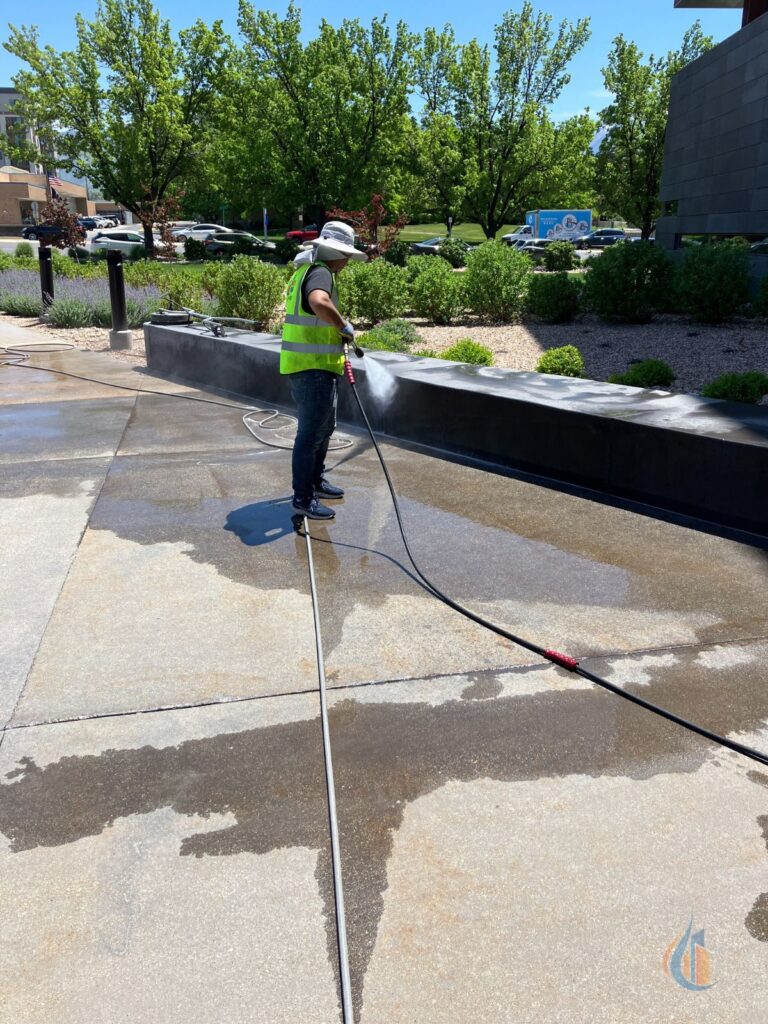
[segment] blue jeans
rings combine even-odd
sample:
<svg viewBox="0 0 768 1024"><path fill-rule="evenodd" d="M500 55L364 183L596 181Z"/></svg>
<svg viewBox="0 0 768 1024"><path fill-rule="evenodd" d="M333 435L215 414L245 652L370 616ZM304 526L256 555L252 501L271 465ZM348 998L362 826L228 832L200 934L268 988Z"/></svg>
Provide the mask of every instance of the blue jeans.
<svg viewBox="0 0 768 1024"><path fill-rule="evenodd" d="M325 468L325 460L331 436L336 426L337 375L331 371L310 369L290 374L291 391L298 410L298 429L292 454L292 468L294 500L304 505L314 496L314 489L321 481Z"/></svg>

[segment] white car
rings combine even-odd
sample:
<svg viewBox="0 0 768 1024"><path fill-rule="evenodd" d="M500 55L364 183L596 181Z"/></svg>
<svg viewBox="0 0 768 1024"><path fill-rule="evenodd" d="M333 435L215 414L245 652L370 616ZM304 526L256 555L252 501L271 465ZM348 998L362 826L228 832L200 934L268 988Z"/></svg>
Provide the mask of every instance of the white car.
<svg viewBox="0 0 768 1024"><path fill-rule="evenodd" d="M136 230L124 229L119 230L97 231L91 241L91 251L106 250L118 250L128 254L138 245L144 245L144 235Z"/></svg>
<svg viewBox="0 0 768 1024"><path fill-rule="evenodd" d="M175 241L183 242L186 238L190 237L197 240L205 241L215 233L226 233L232 230L222 226L210 223L196 223L198 224L183 226L172 229L172 235Z"/></svg>
<svg viewBox="0 0 768 1024"><path fill-rule="evenodd" d="M100 229L113 227L117 226L117 222L113 218L97 215L93 219L95 220L98 228Z"/></svg>
<svg viewBox="0 0 768 1024"><path fill-rule="evenodd" d="M520 247L516 244L524 242L534 239L532 226L527 224L522 226L514 232L501 236L501 241L511 246Z"/></svg>

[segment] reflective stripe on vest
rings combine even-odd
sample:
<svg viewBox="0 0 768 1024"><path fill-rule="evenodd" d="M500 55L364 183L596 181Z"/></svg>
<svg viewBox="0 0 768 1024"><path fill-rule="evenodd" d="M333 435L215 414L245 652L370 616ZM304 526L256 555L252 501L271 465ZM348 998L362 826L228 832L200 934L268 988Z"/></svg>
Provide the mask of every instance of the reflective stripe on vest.
<svg viewBox="0 0 768 1024"><path fill-rule="evenodd" d="M344 357L339 331L314 315L303 310L301 301L302 283L312 264L305 264L296 270L289 283L286 304L286 314L283 325L280 364L280 374L288 374L310 369L318 369L343 374L344 368ZM338 309L338 294L334 283L331 300ZM313 265L326 265L321 262Z"/></svg>

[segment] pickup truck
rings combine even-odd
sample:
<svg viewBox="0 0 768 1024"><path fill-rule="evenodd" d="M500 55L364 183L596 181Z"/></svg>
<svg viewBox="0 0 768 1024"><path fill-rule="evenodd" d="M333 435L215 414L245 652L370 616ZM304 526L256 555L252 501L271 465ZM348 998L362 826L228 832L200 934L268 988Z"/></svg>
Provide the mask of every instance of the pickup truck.
<svg viewBox="0 0 768 1024"><path fill-rule="evenodd" d="M310 224L303 228L289 231L285 233L285 238L301 243L310 241L319 237L320 231L316 224Z"/></svg>

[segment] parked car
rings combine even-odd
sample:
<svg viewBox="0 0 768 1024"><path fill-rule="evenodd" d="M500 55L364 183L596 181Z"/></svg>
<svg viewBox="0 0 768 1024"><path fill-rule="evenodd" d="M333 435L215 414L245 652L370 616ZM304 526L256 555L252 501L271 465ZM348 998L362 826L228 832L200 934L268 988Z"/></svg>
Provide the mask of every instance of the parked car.
<svg viewBox="0 0 768 1024"><path fill-rule="evenodd" d="M614 244L617 242L626 240L628 237L623 229L605 228L601 228L579 237L573 241L577 248L582 249L600 248Z"/></svg>
<svg viewBox="0 0 768 1024"><path fill-rule="evenodd" d="M42 223L35 225L29 225L22 230L22 238L29 240L40 240L44 245L65 237L65 232L63 228L58 225L52 224ZM82 240L86 239L86 230L79 224L76 229Z"/></svg>
<svg viewBox="0 0 768 1024"><path fill-rule="evenodd" d="M768 237L760 242L752 244L750 248L752 253L756 255L768 255Z"/></svg>
<svg viewBox="0 0 768 1024"><path fill-rule="evenodd" d="M171 234L175 241L183 242L189 237L193 238L200 241L204 241L210 237L215 233L226 233L231 230L223 226L210 223L198 223L191 225L187 225L172 229Z"/></svg>
<svg viewBox="0 0 768 1024"><path fill-rule="evenodd" d="M118 226L117 218L100 215L95 215L94 219L98 228L109 228Z"/></svg>
<svg viewBox="0 0 768 1024"><path fill-rule="evenodd" d="M213 255L222 255L232 251L239 240L248 241L255 252L262 252L273 251L277 248L274 242L266 241L248 232L232 231L217 232L212 235L203 243L208 254Z"/></svg>
<svg viewBox="0 0 768 1024"><path fill-rule="evenodd" d="M448 240L446 236L438 236L419 242L415 242L411 244L411 253L415 255L434 255L439 254L440 248L444 242ZM452 237L450 241L457 242L467 251L471 251L475 247L460 239Z"/></svg>
<svg viewBox="0 0 768 1024"><path fill-rule="evenodd" d="M524 224L515 231L501 236L501 241L513 247L519 248L521 244L525 243L533 238L533 230L532 225Z"/></svg>
<svg viewBox="0 0 768 1024"><path fill-rule="evenodd" d="M118 250L128 254L138 245L144 245L144 237L142 232L125 230L113 230L107 231L101 231L96 234L91 241L91 250L95 252L101 250Z"/></svg>
<svg viewBox="0 0 768 1024"><path fill-rule="evenodd" d="M86 230L94 230L106 226L101 222L103 218L88 217L78 218L78 224Z"/></svg>
<svg viewBox="0 0 768 1024"><path fill-rule="evenodd" d="M290 239L299 243L305 243L319 237L320 231L316 224L310 224L303 228L286 232L285 238Z"/></svg>
<svg viewBox="0 0 768 1024"><path fill-rule="evenodd" d="M553 243L557 239L545 238L533 238L522 242L517 248L522 252L528 255L536 257L543 255L547 247Z"/></svg>

